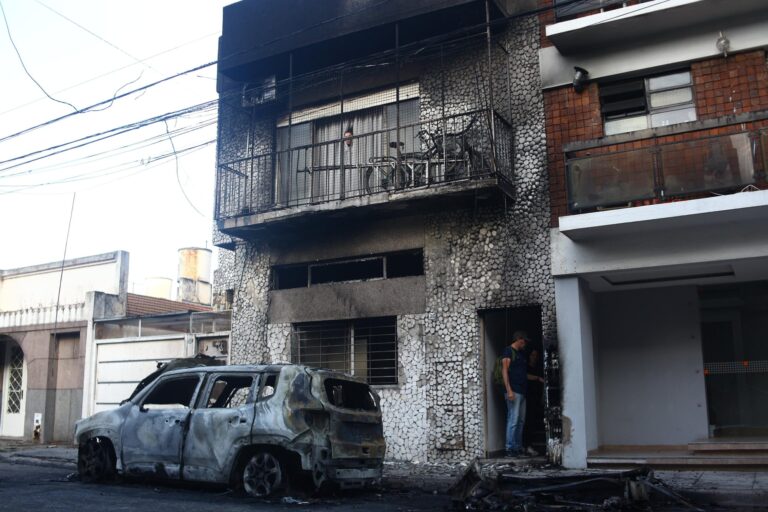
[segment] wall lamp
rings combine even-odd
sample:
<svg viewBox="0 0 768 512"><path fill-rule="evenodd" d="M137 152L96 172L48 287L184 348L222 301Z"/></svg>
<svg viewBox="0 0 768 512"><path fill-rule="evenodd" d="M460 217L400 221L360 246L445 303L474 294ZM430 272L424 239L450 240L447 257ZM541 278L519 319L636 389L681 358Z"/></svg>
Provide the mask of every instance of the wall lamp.
<svg viewBox="0 0 768 512"><path fill-rule="evenodd" d="M589 72L581 67L575 66L574 68L575 74L574 72L573 85L574 89L577 93L581 93L589 80Z"/></svg>

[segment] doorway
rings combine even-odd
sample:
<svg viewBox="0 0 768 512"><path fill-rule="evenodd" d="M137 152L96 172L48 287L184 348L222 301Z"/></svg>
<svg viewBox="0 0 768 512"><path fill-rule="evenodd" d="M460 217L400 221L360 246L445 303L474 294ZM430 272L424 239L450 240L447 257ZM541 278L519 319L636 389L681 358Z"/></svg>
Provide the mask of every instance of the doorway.
<svg viewBox="0 0 768 512"><path fill-rule="evenodd" d="M768 437L768 408L764 406L768 398L768 281L755 282L704 287L699 288L701 316L702 348L706 389L709 430L709 438L752 437Z"/></svg>
<svg viewBox="0 0 768 512"><path fill-rule="evenodd" d="M23 437L24 433L27 374L27 367L22 348L12 339L5 336L3 350L4 361L3 368L3 382L2 409L0 416L0 434L4 437Z"/></svg>
<svg viewBox="0 0 768 512"><path fill-rule="evenodd" d="M492 457L504 452L505 445L506 407L503 391L493 380L493 372L496 362L509 342L514 330L525 330L531 340L527 348L528 353L535 349L542 355L542 342L541 305L487 310L479 312L483 349L485 403L485 448L486 456ZM529 389L526 423L528 427L524 434L524 445L533 447L540 453L545 453L546 439L543 412L543 396L539 393L532 393ZM539 357L538 366L544 358Z"/></svg>

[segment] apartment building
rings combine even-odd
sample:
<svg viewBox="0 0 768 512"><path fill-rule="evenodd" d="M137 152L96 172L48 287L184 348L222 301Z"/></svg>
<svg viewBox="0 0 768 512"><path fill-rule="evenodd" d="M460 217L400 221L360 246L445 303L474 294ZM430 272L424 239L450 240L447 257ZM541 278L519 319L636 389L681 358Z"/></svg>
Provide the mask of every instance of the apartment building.
<svg viewBox="0 0 768 512"><path fill-rule="evenodd" d="M527 329L533 345L546 349L549 367L555 352L547 341L555 338L555 289L550 267L550 200L546 162L544 103L538 60L542 37L535 2L458 0L360 1L245 0L225 7L219 50L218 89L220 97L215 242L221 248L214 303L232 306L231 363L294 362L346 371L374 385L381 397L389 459L456 463L504 449L505 403L492 382L492 367L514 330ZM539 447L559 454L559 391L555 378L547 399L557 413L528 420L539 429Z"/></svg>
<svg viewBox="0 0 768 512"><path fill-rule="evenodd" d="M580 2L542 1L542 37L540 65L546 117L547 149L551 204L551 267L554 278L563 387L563 464L574 467L614 463L759 465L767 463L768 410L764 406L768 383L768 195L766 177L768 142L768 72L765 49L768 44L768 4L749 0L658 0L642 2L601 0Z"/></svg>

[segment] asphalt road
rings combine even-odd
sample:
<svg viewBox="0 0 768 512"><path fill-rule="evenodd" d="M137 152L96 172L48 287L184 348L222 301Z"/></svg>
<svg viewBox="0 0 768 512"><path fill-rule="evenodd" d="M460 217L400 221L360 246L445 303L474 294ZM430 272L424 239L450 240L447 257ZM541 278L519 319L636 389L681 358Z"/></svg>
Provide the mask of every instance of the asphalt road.
<svg viewBox="0 0 768 512"><path fill-rule="evenodd" d="M286 503L278 499L270 501L257 500L235 495L223 488L203 487L198 485L164 484L155 482L118 481L107 484L84 484L76 480L70 481L68 477L72 470L34 465L0 462L0 511L20 511L25 510L48 511L84 511L113 512L126 511L199 512L211 510L230 512L265 510L297 511L302 510L346 512L351 511L400 511L445 510L449 507L449 500L446 496L414 491L398 493L391 491L364 491L346 492L329 498L317 499L295 496L309 502L300 504Z"/></svg>

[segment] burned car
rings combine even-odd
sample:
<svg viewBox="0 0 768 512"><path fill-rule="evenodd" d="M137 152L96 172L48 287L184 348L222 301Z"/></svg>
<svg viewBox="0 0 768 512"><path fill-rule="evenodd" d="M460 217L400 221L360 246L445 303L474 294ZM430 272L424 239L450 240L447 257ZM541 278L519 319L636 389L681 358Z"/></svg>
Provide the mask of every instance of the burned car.
<svg viewBox="0 0 768 512"><path fill-rule="evenodd" d="M385 449L378 395L366 384L341 373L288 364L253 366L203 366L163 372L117 409L101 412L77 422L75 438L78 447L78 471L83 481L105 480L119 473L129 476L154 476L166 479L224 483L256 497L265 497L281 491L293 477L305 477L318 488L333 484L344 488L365 486L380 480Z"/></svg>

